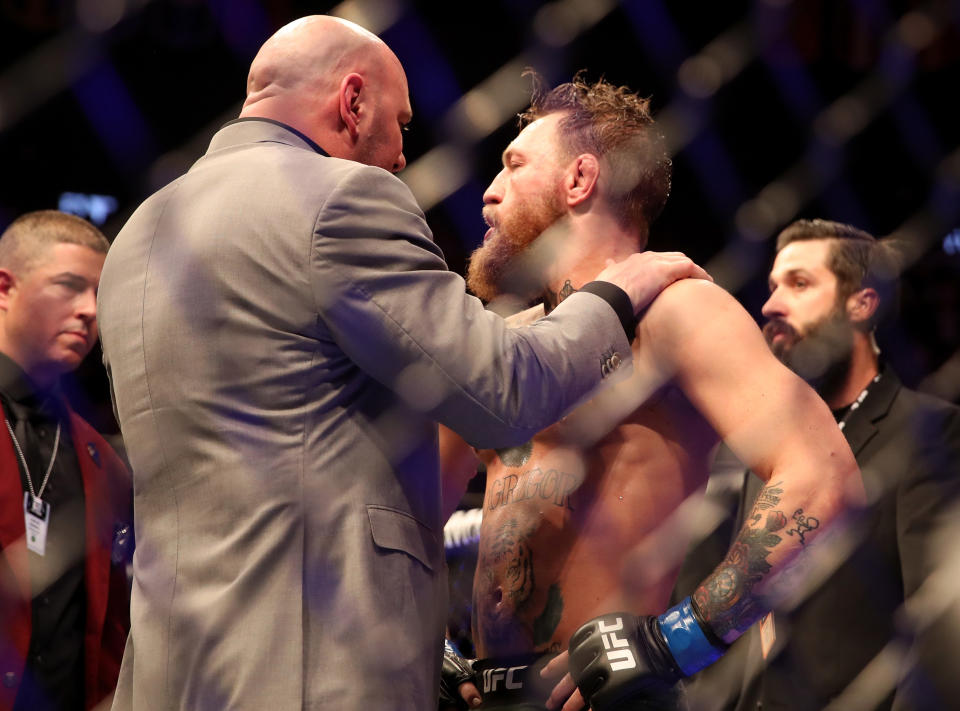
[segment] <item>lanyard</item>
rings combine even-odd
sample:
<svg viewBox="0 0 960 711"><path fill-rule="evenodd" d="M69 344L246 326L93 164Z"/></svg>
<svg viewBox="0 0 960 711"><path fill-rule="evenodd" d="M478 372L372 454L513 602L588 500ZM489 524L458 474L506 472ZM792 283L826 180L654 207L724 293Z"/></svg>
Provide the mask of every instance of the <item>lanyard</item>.
<svg viewBox="0 0 960 711"><path fill-rule="evenodd" d="M870 387L879 382L882 376L882 372L879 372L861 392L853 403L851 404L849 409L844 415L838 423L839 430L843 431L848 420L854 411L858 409L868 396Z"/></svg>
<svg viewBox="0 0 960 711"><path fill-rule="evenodd" d="M7 418L5 417L5 423L25 472L28 484L30 496L34 499L40 499L50 477L58 451L61 429L61 423L58 421L52 455L43 480L41 484L38 492L34 492L34 487L29 468L19 443Z"/></svg>

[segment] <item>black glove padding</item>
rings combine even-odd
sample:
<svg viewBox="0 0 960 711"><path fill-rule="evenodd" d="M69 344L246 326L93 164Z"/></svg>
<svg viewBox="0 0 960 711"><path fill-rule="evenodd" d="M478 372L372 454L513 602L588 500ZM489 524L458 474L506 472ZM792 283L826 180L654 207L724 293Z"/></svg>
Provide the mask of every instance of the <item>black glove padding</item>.
<svg viewBox="0 0 960 711"><path fill-rule="evenodd" d="M447 640L444 644L444 650L441 671L441 679L438 705L440 709L454 706L458 709L468 709L468 705L459 692L459 686L466 682L475 682L476 678L472 666L473 661L462 657L453 645Z"/></svg>
<svg viewBox="0 0 960 711"><path fill-rule="evenodd" d="M583 697L594 711L607 711L627 700L673 696L674 685L683 675L668 647L657 617L649 616L638 617L630 613L622 612L598 616L579 628L571 638L569 649L569 670Z"/></svg>

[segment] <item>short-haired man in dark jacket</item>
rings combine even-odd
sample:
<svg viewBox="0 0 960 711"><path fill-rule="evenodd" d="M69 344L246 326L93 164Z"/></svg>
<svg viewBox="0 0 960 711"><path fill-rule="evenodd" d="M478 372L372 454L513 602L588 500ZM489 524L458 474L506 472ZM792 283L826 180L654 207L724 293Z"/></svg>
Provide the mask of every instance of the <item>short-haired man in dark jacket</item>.
<svg viewBox="0 0 960 711"><path fill-rule="evenodd" d="M106 699L114 689L129 625L129 596L122 542L128 536L131 507L130 478L124 464L102 436L70 408L60 389L60 377L76 369L97 342L96 295L108 242L96 227L80 218L50 209L21 215L0 237L0 407L5 422L0 427L0 711L60 711L90 709Z"/></svg>

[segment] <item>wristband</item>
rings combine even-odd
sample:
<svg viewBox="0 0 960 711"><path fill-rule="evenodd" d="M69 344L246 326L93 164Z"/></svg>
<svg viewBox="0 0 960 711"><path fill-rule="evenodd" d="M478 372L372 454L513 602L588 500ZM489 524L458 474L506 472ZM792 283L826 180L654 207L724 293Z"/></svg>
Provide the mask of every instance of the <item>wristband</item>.
<svg viewBox="0 0 960 711"><path fill-rule="evenodd" d="M638 320L633 310L633 305L627 293L613 283L602 281L592 281L580 287L578 291L591 293L604 299L613 308L619 319L628 341L632 344L634 339Z"/></svg>
<svg viewBox="0 0 960 711"><path fill-rule="evenodd" d="M689 595L680 603L659 616L660 629L670 651L683 673L688 676L711 664L721 657L726 650L711 643L695 617Z"/></svg>

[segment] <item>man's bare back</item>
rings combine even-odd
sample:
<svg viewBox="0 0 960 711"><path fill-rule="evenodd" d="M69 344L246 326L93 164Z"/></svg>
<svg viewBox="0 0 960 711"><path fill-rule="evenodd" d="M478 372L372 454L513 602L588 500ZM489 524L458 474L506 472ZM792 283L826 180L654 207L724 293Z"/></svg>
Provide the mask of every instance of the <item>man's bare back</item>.
<svg viewBox="0 0 960 711"><path fill-rule="evenodd" d="M677 569L659 570L644 554L660 550L656 539L661 524L706 481L710 454L718 436L677 387L652 381L649 371L637 368L629 380L585 404L525 445L505 450L480 452L487 474L477 573L474 583L474 640L481 657L563 650L572 633L586 620L612 608L654 613L666 608ZM635 358L641 346L639 341L634 344Z"/></svg>

